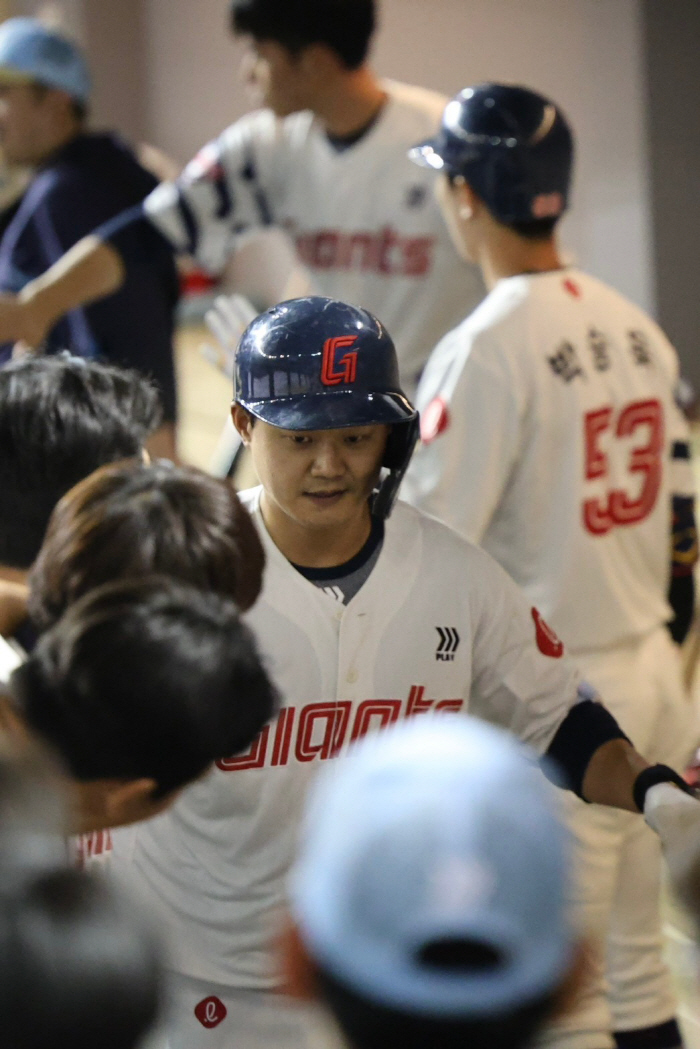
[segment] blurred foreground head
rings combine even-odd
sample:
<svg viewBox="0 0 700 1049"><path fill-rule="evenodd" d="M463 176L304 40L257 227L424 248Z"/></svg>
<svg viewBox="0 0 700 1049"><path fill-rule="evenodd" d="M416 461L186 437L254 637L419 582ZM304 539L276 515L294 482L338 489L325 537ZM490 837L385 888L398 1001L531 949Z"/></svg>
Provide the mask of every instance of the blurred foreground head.
<svg viewBox="0 0 700 1049"><path fill-rule="evenodd" d="M17 1049L135 1049L157 1017L161 984L158 943L148 923L133 905L92 875L69 868L66 845L68 814L63 775L46 750L29 738L0 738L0 1025L3 1045Z"/></svg>
<svg viewBox="0 0 700 1049"><path fill-rule="evenodd" d="M91 591L74 603L42 637L28 659L13 673L9 688L12 702L29 729L54 748L81 787L82 831L148 818L167 806L182 788L206 772L214 761L245 749L277 710L277 695L261 663L252 633L241 623L234 602L158 576L106 584Z"/></svg>
<svg viewBox="0 0 700 1049"><path fill-rule="evenodd" d="M0 512L0 565L26 571L37 557L51 512L58 501L73 485L106 463L140 455L146 439L159 426L161 414L157 391L147 380L134 372L67 355L36 357L15 361L0 369L0 488L3 497Z"/></svg>
<svg viewBox="0 0 700 1049"><path fill-rule="evenodd" d="M568 919L565 897L569 870L568 839L557 815L551 789L529 752L499 729L468 719L446 716L417 719L373 736L322 771L312 795L291 887L291 910L296 929L288 938L288 969L305 957L311 961L320 990L354 1049L472 1047L514 1049L527 1043L550 1011L576 958L576 941Z"/></svg>
<svg viewBox="0 0 700 1049"><path fill-rule="evenodd" d="M160 573L233 600L241 611L247 610L259 596L265 557L256 528L229 481L214 478L193 467L175 466L166 460L148 464L133 460L104 467L76 485L58 504L49 524L46 538L31 577L30 617L41 630L51 625L70 604L96 586L115 580Z"/></svg>

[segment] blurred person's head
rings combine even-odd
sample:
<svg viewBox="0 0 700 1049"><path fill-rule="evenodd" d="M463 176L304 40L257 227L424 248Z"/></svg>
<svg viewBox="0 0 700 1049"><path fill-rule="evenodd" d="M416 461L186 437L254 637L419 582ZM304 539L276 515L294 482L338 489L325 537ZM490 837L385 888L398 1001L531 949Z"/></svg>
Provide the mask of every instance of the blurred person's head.
<svg viewBox="0 0 700 1049"><path fill-rule="evenodd" d="M246 749L276 710L277 695L259 659L253 634L241 623L234 602L161 577L152 576L104 585L93 590L70 606L61 619L42 635L28 659L12 675L9 686L10 700L30 731L53 746L78 784L79 830L124 824L149 817L166 808L182 788L207 772L214 762Z"/></svg>
<svg viewBox="0 0 700 1049"><path fill-rule="evenodd" d="M38 166L59 148L78 134L85 122L91 89L90 76L84 55L72 41L34 18L9 18L0 25L0 139L7 162L13 164Z"/></svg>
<svg viewBox="0 0 700 1049"><path fill-rule="evenodd" d="M0 1020L4 1045L19 1049L136 1049L156 1019L161 995L159 952L154 936L138 909L94 876L58 865L25 871L0 889Z"/></svg>
<svg viewBox="0 0 700 1049"><path fill-rule="evenodd" d="M556 1010L581 961L566 902L570 849L549 787L536 764L536 757L502 731L476 721L445 715L417 719L369 738L321 772L310 798L290 890L292 927L284 938L289 989L299 992L313 986L331 1010L353 1049L516 1049L529 1043L541 1024Z"/></svg>
<svg viewBox="0 0 700 1049"><path fill-rule="evenodd" d="M376 20L374 0L232 0L230 8L231 25L235 34L248 37L251 44L251 58L246 69L248 80L259 95L261 103L268 106L280 117L306 109L315 110L320 99L339 82L361 69L366 60Z"/></svg>
<svg viewBox="0 0 700 1049"><path fill-rule="evenodd" d="M60 862L65 855L65 838L70 828L69 801L63 771L49 750L27 732L6 702L0 696L0 885L7 886L10 876L8 871Z"/></svg>
<svg viewBox="0 0 700 1049"><path fill-rule="evenodd" d="M0 515L0 569L27 571L37 556L51 512L60 498L77 482L105 463L141 455L145 440L159 425L161 413L157 391L145 378L132 371L64 355L21 359L0 369L0 490L3 494Z"/></svg>
<svg viewBox="0 0 700 1049"><path fill-rule="evenodd" d="M31 575L30 611L34 624L41 630L53 624L68 606L95 586L121 579L159 573L233 600L242 612L252 606L261 589L265 555L255 526L229 481L212 477L193 467L175 466L167 461L148 464L132 461L107 466L87 477L64 496L51 516L44 543Z"/></svg>

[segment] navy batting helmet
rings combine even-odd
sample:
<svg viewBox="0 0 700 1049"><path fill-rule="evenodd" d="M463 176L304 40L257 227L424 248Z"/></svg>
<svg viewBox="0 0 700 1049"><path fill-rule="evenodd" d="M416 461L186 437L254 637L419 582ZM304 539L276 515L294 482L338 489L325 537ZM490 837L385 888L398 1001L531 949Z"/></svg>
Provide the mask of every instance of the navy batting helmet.
<svg viewBox="0 0 700 1049"><path fill-rule="evenodd" d="M235 400L253 415L271 425L290 430L319 430L385 423L392 427L382 466L389 472L382 477L374 499L373 512L382 517L388 516L418 437L418 414L400 388L396 353L393 341L379 320L366 310L329 298L313 296L282 302L256 317L243 333L236 352L235 371Z"/></svg>
<svg viewBox="0 0 700 1049"><path fill-rule="evenodd" d="M547 98L524 87L488 83L464 89L448 103L444 111L440 130L434 138L413 148L408 155L417 164L443 170L450 176L462 176L485 203L496 219L506 224L560 216L567 206L573 157L573 139L570 127L558 107Z"/></svg>

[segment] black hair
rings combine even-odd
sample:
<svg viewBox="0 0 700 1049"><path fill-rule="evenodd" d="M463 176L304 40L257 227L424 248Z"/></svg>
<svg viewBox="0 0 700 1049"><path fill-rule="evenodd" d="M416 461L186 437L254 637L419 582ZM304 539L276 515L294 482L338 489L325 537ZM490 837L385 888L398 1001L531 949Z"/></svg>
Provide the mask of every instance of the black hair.
<svg viewBox="0 0 700 1049"><path fill-rule="evenodd" d="M447 1018L440 1016L427 1016L415 1011L400 1011L371 1000L359 994L326 970L314 971L321 995L330 1009L347 1040L356 1049L471 1049L519 1049L528 1045L552 1009L553 995L539 998L493 1018Z"/></svg>
<svg viewBox="0 0 700 1049"><path fill-rule="evenodd" d="M313 43L324 43L335 51L348 69L357 69L365 62L376 23L375 0L232 0L230 7L231 26L235 34L250 34L255 40L274 40L294 54Z"/></svg>
<svg viewBox="0 0 700 1049"><path fill-rule="evenodd" d="M69 868L53 867L11 878L0 891L0 1011L4 1044L18 1049L136 1049L157 1017L161 994L159 952L153 933L133 906L95 876Z"/></svg>
<svg viewBox="0 0 700 1049"><path fill-rule="evenodd" d="M9 691L29 727L55 748L77 780L154 778L158 785L153 797L162 797L199 777L213 761L230 756L246 748L277 710L278 696L263 667L251 631L241 623L234 602L158 576L110 583L92 590L72 605L55 625L42 635L30 658L13 673Z"/></svg>
<svg viewBox="0 0 700 1049"><path fill-rule="evenodd" d="M19 569L28 569L38 554L51 512L58 501L74 484L103 464L140 454L145 439L160 425L161 413L157 390L148 380L135 372L63 354L15 361L0 370L0 490L3 496L0 517L0 563Z"/></svg>

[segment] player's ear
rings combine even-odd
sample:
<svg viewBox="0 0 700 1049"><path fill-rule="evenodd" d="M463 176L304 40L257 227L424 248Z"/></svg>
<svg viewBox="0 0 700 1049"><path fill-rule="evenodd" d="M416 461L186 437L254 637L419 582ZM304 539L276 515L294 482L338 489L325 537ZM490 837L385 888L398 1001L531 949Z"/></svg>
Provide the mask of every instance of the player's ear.
<svg viewBox="0 0 700 1049"><path fill-rule="evenodd" d="M253 426L253 419L248 411L241 405L234 401L231 408L231 415L234 426L243 441L244 445L249 446L251 442Z"/></svg>

